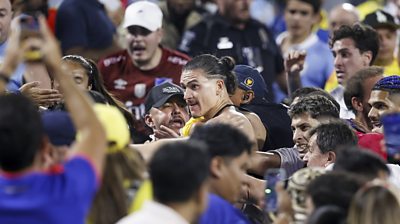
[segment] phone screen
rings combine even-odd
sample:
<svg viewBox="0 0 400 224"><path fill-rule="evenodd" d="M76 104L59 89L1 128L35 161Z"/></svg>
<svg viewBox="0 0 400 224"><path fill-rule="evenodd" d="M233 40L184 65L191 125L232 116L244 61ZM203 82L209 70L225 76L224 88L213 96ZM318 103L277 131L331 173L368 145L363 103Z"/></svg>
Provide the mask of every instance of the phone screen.
<svg viewBox="0 0 400 224"><path fill-rule="evenodd" d="M22 14L19 16L19 20L21 31L20 38L21 40L25 40L32 37L36 37L41 38L40 28L39 24L38 17L33 14L32 15L28 14ZM39 46L36 46L32 45L29 50L25 51L23 57L24 57L24 61L30 62L34 62L39 61L42 59L42 53Z"/></svg>
<svg viewBox="0 0 400 224"><path fill-rule="evenodd" d="M38 32L40 27L39 26L39 22L37 16L33 15L23 14L22 13L19 17L21 29L22 32L26 31L33 32Z"/></svg>
<svg viewBox="0 0 400 224"><path fill-rule="evenodd" d="M275 189L276 185L279 181L283 181L286 177L284 169L269 169L266 171L265 178L266 182L265 195L265 208L266 212L276 212L278 208L278 197L277 193Z"/></svg>
<svg viewBox="0 0 400 224"><path fill-rule="evenodd" d="M384 132L384 136L386 144L388 157L392 157L396 155L396 154L400 154L400 113L392 113L384 115L381 119L383 126Z"/></svg>

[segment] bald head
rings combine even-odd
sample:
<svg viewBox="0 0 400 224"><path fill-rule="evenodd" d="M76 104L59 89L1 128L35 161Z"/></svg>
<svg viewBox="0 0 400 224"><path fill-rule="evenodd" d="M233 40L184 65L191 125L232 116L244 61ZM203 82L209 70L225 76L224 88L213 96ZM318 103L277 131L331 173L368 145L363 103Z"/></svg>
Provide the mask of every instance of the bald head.
<svg viewBox="0 0 400 224"><path fill-rule="evenodd" d="M216 0L219 12L222 16L228 19L234 25L239 25L247 22L250 18L250 6L251 0L243 0L239 1L235 0Z"/></svg>
<svg viewBox="0 0 400 224"><path fill-rule="evenodd" d="M352 5L348 3L344 3L344 4L339 5L332 9L329 15L329 27L331 32L332 32L340 28L340 26L344 25L348 25L350 26L357 22L359 22L359 14L356 8Z"/></svg>

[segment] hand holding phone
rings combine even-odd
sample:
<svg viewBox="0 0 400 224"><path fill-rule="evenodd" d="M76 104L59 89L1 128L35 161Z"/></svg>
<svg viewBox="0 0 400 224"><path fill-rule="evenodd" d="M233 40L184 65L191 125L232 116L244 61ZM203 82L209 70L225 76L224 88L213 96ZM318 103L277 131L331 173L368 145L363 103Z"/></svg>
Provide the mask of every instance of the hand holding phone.
<svg viewBox="0 0 400 224"><path fill-rule="evenodd" d="M35 38L41 38L40 27L38 19L38 14L37 16L34 12L33 14L21 14L19 18L20 29L21 31L20 37L21 41L25 41L26 39L34 37ZM28 51L24 52L24 61L31 62L37 61L41 61L43 55L39 48L41 47L32 45Z"/></svg>
<svg viewBox="0 0 400 224"><path fill-rule="evenodd" d="M281 169L269 169L266 171L265 178L266 182L265 195L265 210L268 212L276 212L278 209L278 195L276 189L276 184L281 181L284 181L286 177L285 170L280 168Z"/></svg>

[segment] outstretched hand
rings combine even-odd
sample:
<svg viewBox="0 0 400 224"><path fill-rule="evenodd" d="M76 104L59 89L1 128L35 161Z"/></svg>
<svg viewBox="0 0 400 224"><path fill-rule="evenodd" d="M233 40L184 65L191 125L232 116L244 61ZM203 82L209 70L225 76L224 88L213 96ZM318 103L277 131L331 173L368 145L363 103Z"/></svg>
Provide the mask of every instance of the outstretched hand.
<svg viewBox="0 0 400 224"><path fill-rule="evenodd" d="M34 35L21 38L21 34L20 21L16 20L12 25L11 31L7 41L7 46L3 63L1 70L1 72L10 75L13 73L19 63L24 60L24 55L28 55L26 54L33 49L37 50L43 58L42 59L45 64L51 68L59 67L61 60L62 54L59 46L57 41L49 29L47 25L46 20L43 16L39 16L39 22L40 26L39 35Z"/></svg>
<svg viewBox="0 0 400 224"><path fill-rule="evenodd" d="M306 52L304 51L291 51L287 56L284 61L285 69L289 74L295 73L299 73L303 70L306 56Z"/></svg>
<svg viewBox="0 0 400 224"><path fill-rule="evenodd" d="M34 82L27 83L20 87L20 92L24 95L30 97L37 105L41 106L48 107L57 103L61 101L62 100L62 96L57 90L51 89L46 89L38 88L39 84L40 83L36 81Z"/></svg>

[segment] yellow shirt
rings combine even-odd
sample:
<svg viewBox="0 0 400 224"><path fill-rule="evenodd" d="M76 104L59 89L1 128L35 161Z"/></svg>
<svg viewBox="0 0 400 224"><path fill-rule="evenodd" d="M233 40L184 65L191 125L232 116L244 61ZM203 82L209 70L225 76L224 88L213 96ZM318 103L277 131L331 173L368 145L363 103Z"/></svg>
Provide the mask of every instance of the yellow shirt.
<svg viewBox="0 0 400 224"><path fill-rule="evenodd" d="M335 70L330 76L328 80L326 81L324 89L326 91L329 93L333 91L333 90L339 86L339 84L337 78Z"/></svg>
<svg viewBox="0 0 400 224"><path fill-rule="evenodd" d="M366 15L367 15L379 9L382 9L382 0L369 0L362 3L360 4L356 7L359 12L360 21L363 21Z"/></svg>
<svg viewBox="0 0 400 224"><path fill-rule="evenodd" d="M400 69L397 58L394 58L394 59L390 65L384 67L384 74L385 78L387 76L397 75L400 75Z"/></svg>
<svg viewBox="0 0 400 224"><path fill-rule="evenodd" d="M129 212L130 213L140 210L143 205L146 201L154 199L153 198L153 189L150 180L145 180L141 185L136 194L133 201L132 202L130 207Z"/></svg>
<svg viewBox="0 0 400 224"><path fill-rule="evenodd" d="M201 122L205 119L203 118L205 117L193 118L194 117L190 118L188 122L187 121L185 125L181 130L181 135L185 137L189 136L192 130L192 128L196 123Z"/></svg>

